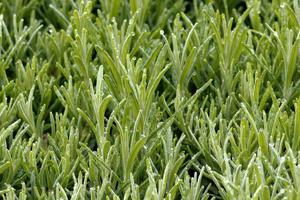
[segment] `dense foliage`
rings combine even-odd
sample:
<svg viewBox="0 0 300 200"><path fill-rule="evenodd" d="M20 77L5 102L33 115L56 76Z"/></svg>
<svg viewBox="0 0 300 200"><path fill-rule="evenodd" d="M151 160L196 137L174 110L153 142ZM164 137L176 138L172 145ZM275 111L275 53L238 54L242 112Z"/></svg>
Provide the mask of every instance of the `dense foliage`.
<svg viewBox="0 0 300 200"><path fill-rule="evenodd" d="M300 70L299 66L300 46L300 3L296 0L151 0L0 0L0 194L3 199L156 199L229 199L262 199L297 199L300 195Z"/></svg>

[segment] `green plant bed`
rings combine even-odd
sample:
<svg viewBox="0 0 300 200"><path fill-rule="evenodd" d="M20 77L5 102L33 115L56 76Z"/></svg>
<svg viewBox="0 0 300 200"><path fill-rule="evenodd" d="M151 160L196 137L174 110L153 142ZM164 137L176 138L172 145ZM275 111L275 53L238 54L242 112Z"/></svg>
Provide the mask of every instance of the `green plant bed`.
<svg viewBox="0 0 300 200"><path fill-rule="evenodd" d="M58 0L0 0L0 199L130 199L134 200L221 199L234 200L258 199L265 200L298 199L300 195L300 80L299 56L300 38L300 5L298 0L281 0L271 1L249 0L212 1L206 0Z"/></svg>

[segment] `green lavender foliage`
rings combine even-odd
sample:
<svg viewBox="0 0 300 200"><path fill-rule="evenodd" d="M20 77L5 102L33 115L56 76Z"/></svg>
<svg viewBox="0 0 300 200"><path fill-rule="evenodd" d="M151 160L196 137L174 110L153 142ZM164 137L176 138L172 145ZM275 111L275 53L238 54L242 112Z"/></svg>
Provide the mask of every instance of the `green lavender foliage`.
<svg viewBox="0 0 300 200"><path fill-rule="evenodd" d="M214 0L162 0L158 1L144 0L1 0L0 5L0 195L2 199L131 199L135 200L144 199L204 199L262 199L298 199L300 195L300 81L299 58L300 2L296 0L261 1L257 0Z"/></svg>

